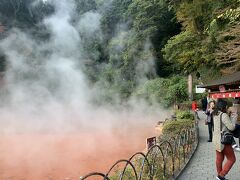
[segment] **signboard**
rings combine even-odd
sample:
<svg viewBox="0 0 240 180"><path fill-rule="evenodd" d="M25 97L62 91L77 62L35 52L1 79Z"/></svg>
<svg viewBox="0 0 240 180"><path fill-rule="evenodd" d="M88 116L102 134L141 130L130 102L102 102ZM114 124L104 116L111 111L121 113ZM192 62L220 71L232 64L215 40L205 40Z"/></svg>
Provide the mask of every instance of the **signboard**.
<svg viewBox="0 0 240 180"><path fill-rule="evenodd" d="M156 144L156 137L150 137L146 139L146 147L148 150L153 146Z"/></svg>
<svg viewBox="0 0 240 180"><path fill-rule="evenodd" d="M205 93L206 92L206 88L198 88L196 85L195 90L195 92L198 93Z"/></svg>
<svg viewBox="0 0 240 180"><path fill-rule="evenodd" d="M220 93L222 92L216 93L214 93L210 94L210 98L216 99L219 98L233 98L240 97L240 91L238 92L226 92Z"/></svg>

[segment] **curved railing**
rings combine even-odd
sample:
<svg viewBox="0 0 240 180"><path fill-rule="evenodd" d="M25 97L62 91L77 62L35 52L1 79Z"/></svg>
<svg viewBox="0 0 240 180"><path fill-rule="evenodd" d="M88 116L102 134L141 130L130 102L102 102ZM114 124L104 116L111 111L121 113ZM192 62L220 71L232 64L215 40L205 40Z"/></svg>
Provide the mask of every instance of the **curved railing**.
<svg viewBox="0 0 240 180"><path fill-rule="evenodd" d="M129 159L125 160L126 159L119 160L114 164L110 168L107 173L102 173L96 172L90 173L80 178L82 180L98 179L111 180L149 180L156 180L175 179L179 174L185 165L187 161L191 156L195 150L197 146L198 142L198 129L197 124L194 124L192 128L184 129L175 137L171 137L158 139L158 143L149 148L147 152L138 152L131 156Z"/></svg>

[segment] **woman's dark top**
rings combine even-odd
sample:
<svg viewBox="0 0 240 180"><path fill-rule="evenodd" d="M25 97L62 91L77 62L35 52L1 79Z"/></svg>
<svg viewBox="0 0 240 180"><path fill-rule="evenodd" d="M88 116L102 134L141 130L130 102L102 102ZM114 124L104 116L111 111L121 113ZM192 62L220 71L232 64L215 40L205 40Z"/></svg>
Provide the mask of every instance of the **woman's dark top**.
<svg viewBox="0 0 240 180"><path fill-rule="evenodd" d="M207 122L208 124L212 124L213 126L213 110L212 112L209 110L206 111L207 118Z"/></svg>

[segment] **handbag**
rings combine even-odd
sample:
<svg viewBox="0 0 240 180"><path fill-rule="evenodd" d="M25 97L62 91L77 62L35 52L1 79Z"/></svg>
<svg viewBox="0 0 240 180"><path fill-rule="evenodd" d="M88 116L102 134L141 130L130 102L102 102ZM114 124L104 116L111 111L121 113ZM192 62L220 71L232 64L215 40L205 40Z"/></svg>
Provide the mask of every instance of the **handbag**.
<svg viewBox="0 0 240 180"><path fill-rule="evenodd" d="M205 125L208 125L208 122L206 118L205 121Z"/></svg>
<svg viewBox="0 0 240 180"><path fill-rule="evenodd" d="M222 131L222 116L223 112L220 116L220 124L221 138L221 143L225 145L231 145L234 141L233 134L231 132L227 131Z"/></svg>

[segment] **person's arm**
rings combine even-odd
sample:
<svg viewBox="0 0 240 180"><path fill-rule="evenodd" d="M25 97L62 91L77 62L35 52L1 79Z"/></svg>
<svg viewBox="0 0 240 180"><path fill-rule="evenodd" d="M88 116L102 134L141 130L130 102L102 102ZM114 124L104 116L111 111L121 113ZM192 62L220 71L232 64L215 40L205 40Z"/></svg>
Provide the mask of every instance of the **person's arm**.
<svg viewBox="0 0 240 180"><path fill-rule="evenodd" d="M233 131L235 128L235 126L230 119L227 113L223 113L222 116L222 120L223 124L227 127L228 130Z"/></svg>
<svg viewBox="0 0 240 180"><path fill-rule="evenodd" d="M210 110L206 110L205 114L209 116L210 114Z"/></svg>

